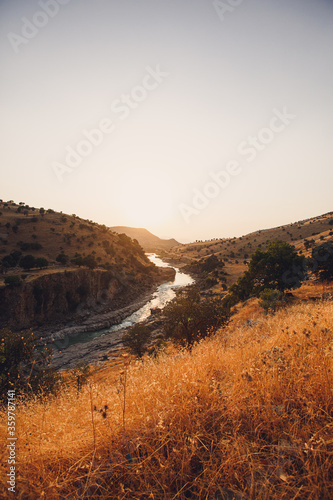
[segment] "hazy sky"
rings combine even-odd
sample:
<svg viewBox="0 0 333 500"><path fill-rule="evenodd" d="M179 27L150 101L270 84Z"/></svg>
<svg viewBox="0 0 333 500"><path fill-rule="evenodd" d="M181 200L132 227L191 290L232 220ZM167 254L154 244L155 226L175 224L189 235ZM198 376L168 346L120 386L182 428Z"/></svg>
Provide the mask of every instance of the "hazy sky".
<svg viewBox="0 0 333 500"><path fill-rule="evenodd" d="M71 213L111 226L122 225L145 227L161 237L174 237L182 242L219 237L238 236L252 231L299 220L333 210L332 197L333 175L332 153L333 119L333 0L101 0L0 0L1 64L3 75L1 79L1 198Z"/></svg>

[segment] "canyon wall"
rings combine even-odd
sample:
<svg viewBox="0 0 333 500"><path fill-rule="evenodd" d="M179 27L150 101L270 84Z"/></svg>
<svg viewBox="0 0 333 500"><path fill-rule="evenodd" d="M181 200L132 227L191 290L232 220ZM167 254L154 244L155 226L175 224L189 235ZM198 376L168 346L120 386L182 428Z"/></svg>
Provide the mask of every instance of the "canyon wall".
<svg viewBox="0 0 333 500"><path fill-rule="evenodd" d="M144 293L150 290L154 285L174 278L174 270L170 268L164 269L160 268L152 273L135 276L123 276L115 271L81 269L47 274L28 282L24 282L17 286L0 287L0 328L8 327L14 330L19 330L39 326L50 325L71 320L80 321L92 315L112 311L125 306L136 300Z"/></svg>

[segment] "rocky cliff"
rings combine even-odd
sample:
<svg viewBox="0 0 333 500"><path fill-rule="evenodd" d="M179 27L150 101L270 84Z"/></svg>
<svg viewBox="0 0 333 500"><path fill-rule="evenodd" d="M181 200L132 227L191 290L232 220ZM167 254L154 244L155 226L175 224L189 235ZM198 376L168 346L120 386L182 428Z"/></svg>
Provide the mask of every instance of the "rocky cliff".
<svg viewBox="0 0 333 500"><path fill-rule="evenodd" d="M91 316L112 311L125 307L158 284L174 278L174 270L170 268L165 269L159 268L152 273L135 276L123 276L115 271L79 269L44 275L29 282L14 286L0 287L0 328L8 327L15 330L44 326L52 327L52 325L62 323L73 320L79 323Z"/></svg>

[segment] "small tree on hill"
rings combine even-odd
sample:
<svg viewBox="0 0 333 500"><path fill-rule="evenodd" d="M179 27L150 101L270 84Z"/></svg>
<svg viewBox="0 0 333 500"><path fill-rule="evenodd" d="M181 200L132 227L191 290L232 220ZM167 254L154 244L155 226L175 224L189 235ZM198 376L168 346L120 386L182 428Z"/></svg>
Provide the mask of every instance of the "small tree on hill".
<svg viewBox="0 0 333 500"><path fill-rule="evenodd" d="M138 323L123 334L122 341L125 347L133 354L141 358L147 351L149 343L151 339L151 333L150 329L146 326Z"/></svg>
<svg viewBox="0 0 333 500"><path fill-rule="evenodd" d="M22 279L19 276L15 275L12 275L5 277L5 285L12 287L17 286L18 286L22 283Z"/></svg>
<svg viewBox="0 0 333 500"><path fill-rule="evenodd" d="M282 292L289 289L298 288L305 277L306 260L304 256L298 255L294 247L288 243L281 240L277 240L268 243L266 251L258 249L252 254L247 271L239 278L235 284L230 287L231 297L231 303L236 303L239 301L245 300L251 296L258 296L264 289L278 290Z"/></svg>
<svg viewBox="0 0 333 500"><path fill-rule="evenodd" d="M35 267L37 267L41 269L44 268L48 267L48 263L49 264L47 259L43 257L37 257L35 261Z"/></svg>
<svg viewBox="0 0 333 500"><path fill-rule="evenodd" d="M165 317L165 321L163 327L166 337L177 343L187 346L191 346L195 342L213 333L220 327L227 323L230 316L230 312L221 298L212 298L202 299L198 290L193 288L179 296L165 307L163 313Z"/></svg>
<svg viewBox="0 0 333 500"><path fill-rule="evenodd" d="M80 267L83 265L83 258L81 254L77 253L76 253L74 257L74 258L71 259L71 263Z"/></svg>
<svg viewBox="0 0 333 500"><path fill-rule="evenodd" d="M21 267L26 270L30 270L31 268L35 267L36 261L36 260L33 256L29 254L30 255L26 255L20 259L20 267Z"/></svg>
<svg viewBox="0 0 333 500"><path fill-rule="evenodd" d="M67 255L62 252L63 253L58 254L57 258L56 256L56 261L60 263L61 264L65 265L67 264L69 259L68 255Z"/></svg>
<svg viewBox="0 0 333 500"><path fill-rule="evenodd" d="M89 269L93 269L97 267L97 262L94 256L95 255L90 254L83 258L83 265L87 266Z"/></svg>
<svg viewBox="0 0 333 500"><path fill-rule="evenodd" d="M333 241L326 241L312 250L312 258L310 264L314 272L318 277L321 281L329 280L333 279Z"/></svg>
<svg viewBox="0 0 333 500"><path fill-rule="evenodd" d="M285 304L285 299L284 295L281 291L277 290L266 289L260 292L259 296L261 300L259 302L259 306L263 308L266 315L270 312L274 312Z"/></svg>

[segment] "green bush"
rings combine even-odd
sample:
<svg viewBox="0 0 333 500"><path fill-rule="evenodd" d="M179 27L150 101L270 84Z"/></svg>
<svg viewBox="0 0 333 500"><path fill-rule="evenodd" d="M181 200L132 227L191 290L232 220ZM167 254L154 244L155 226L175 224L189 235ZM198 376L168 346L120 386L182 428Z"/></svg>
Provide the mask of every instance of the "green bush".
<svg viewBox="0 0 333 500"><path fill-rule="evenodd" d="M151 339L151 333L150 329L146 326L138 323L131 328L123 334L122 341L124 346L133 354L141 358L147 351L149 343Z"/></svg>
<svg viewBox="0 0 333 500"><path fill-rule="evenodd" d="M312 267L313 271L321 281L332 280L333 276L333 245L332 241L327 241L312 249L312 258L310 262L310 266Z"/></svg>
<svg viewBox="0 0 333 500"><path fill-rule="evenodd" d="M23 251L27 251L32 250L37 251L42 249L43 248L41 244L40 243L32 242L33 243L19 241L17 244L20 248Z"/></svg>
<svg viewBox="0 0 333 500"><path fill-rule="evenodd" d="M41 269L44 268L48 267L48 263L49 264L47 259L43 257L37 257L35 261L35 266Z"/></svg>
<svg viewBox="0 0 333 500"><path fill-rule="evenodd" d="M263 308L266 315L270 312L276 312L277 309L283 306L285 302L284 299L284 294L278 290L266 289L259 293L260 302L259 300L259 306Z"/></svg>
<svg viewBox="0 0 333 500"><path fill-rule="evenodd" d="M235 284L230 287L230 303L234 304L240 301L245 300L252 296L258 296L264 289L272 289L284 292L285 290L297 288L300 286L306 275L306 260L304 256L298 255L294 247L288 243L278 240L268 243L266 251L258 249L252 254L247 271L239 278Z"/></svg>
<svg viewBox="0 0 333 500"><path fill-rule="evenodd" d="M90 254L83 258L83 265L87 266L89 269L93 269L97 267L97 262L94 256L95 255Z"/></svg>
<svg viewBox="0 0 333 500"><path fill-rule="evenodd" d="M11 275L13 276L9 276L5 277L5 285L13 287L16 286L20 285L22 281L20 277L16 275Z"/></svg>
<svg viewBox="0 0 333 500"><path fill-rule="evenodd" d="M30 269L35 267L36 265L36 259L31 255L26 255L20 259L20 267L21 267L26 270L30 270Z"/></svg>
<svg viewBox="0 0 333 500"><path fill-rule="evenodd" d="M63 253L61 253L56 257L56 261L60 263L61 264L66 265L68 263L69 259L68 255L67 255L62 252Z"/></svg>
<svg viewBox="0 0 333 500"><path fill-rule="evenodd" d="M80 267L83 265L83 258L81 254L77 253L76 253L74 257L74 258L71 259L71 263Z"/></svg>
<svg viewBox="0 0 333 500"><path fill-rule="evenodd" d="M230 310L221 298L201 298L199 291L195 287L180 295L165 307L163 311L165 318L163 326L165 336L174 342L186 346L192 346L193 343L213 333L220 327L228 322L230 315Z"/></svg>

